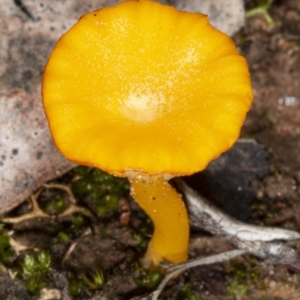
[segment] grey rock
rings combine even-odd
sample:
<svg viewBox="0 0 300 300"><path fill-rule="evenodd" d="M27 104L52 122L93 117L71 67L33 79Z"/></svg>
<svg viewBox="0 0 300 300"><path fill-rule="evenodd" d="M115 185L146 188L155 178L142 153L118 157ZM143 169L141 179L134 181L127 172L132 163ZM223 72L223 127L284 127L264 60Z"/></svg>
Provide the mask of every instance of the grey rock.
<svg viewBox="0 0 300 300"><path fill-rule="evenodd" d="M218 29L223 32L231 36L236 32L244 25L245 19L245 13L244 2L241 0L183 0L171 0L170 2L180 10L195 12L200 12L208 15L211 24Z"/></svg>

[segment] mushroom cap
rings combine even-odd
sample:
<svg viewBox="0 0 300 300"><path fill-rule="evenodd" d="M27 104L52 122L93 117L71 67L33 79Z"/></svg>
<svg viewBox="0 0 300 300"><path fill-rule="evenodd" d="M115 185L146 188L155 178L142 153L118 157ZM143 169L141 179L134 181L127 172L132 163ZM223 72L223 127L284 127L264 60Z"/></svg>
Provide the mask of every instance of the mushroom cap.
<svg viewBox="0 0 300 300"><path fill-rule="evenodd" d="M65 157L74 162L97 167L115 175L124 176L129 172L140 172L152 175L167 174L171 176L192 174L205 168L209 162L231 147L238 137L247 112L252 102L252 93L249 74L246 61L238 52L232 40L226 35L210 26L206 15L179 11L172 7L145 0L123 2L113 7L100 9L82 16L76 24L60 38L51 54L44 73L42 88L44 107L55 144Z"/></svg>

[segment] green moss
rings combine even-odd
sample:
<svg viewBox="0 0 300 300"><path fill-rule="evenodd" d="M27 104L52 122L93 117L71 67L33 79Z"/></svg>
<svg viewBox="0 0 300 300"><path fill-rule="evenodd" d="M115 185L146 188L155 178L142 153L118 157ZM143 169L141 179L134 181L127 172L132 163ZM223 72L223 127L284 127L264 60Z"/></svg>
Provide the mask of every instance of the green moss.
<svg viewBox="0 0 300 300"><path fill-rule="evenodd" d="M261 275L260 277L259 267L257 266L253 267L252 266L250 273L250 278L253 283L258 284L260 283Z"/></svg>
<svg viewBox="0 0 300 300"><path fill-rule="evenodd" d="M145 252L146 248L147 249L150 238L153 232L153 224L152 220L148 217L147 217L146 221L137 229L133 232L133 239L136 241L137 245L137 250L140 252Z"/></svg>
<svg viewBox="0 0 300 300"><path fill-rule="evenodd" d="M71 296L79 296L82 291L82 287L83 285L81 281L77 279L73 278L69 278L68 281L68 289Z"/></svg>
<svg viewBox="0 0 300 300"><path fill-rule="evenodd" d="M154 290L159 284L163 278L163 273L158 269L152 269L149 271L143 270L145 269L140 268L139 270L141 274L141 275L136 281L137 284L141 287L143 287L149 290Z"/></svg>
<svg viewBox="0 0 300 300"><path fill-rule="evenodd" d="M231 273L231 277L230 282L227 286L227 289L230 294L235 296L242 295L246 295L249 290L249 284L253 285L259 290L265 290L265 285L261 279L261 275L259 267L255 258L249 257L247 260L247 269L246 265L233 261L230 263Z"/></svg>
<svg viewBox="0 0 300 300"><path fill-rule="evenodd" d="M242 295L246 294L248 290L247 279L248 274L245 268L245 266L240 264L233 261L231 264L232 274L230 281L231 282L227 285L227 289L230 294L235 296Z"/></svg>
<svg viewBox="0 0 300 300"><path fill-rule="evenodd" d="M63 242L69 242L70 240L69 236L65 233L63 232L59 232L57 236L58 239Z"/></svg>
<svg viewBox="0 0 300 300"><path fill-rule="evenodd" d="M87 288L91 290L97 290L103 287L103 286L105 282L104 274L103 274L102 270L98 270L89 274L89 276L88 276L84 274L80 276L80 278Z"/></svg>
<svg viewBox="0 0 300 300"><path fill-rule="evenodd" d="M57 215L61 213L62 213L65 208L65 203L64 199L57 199L54 203L54 207L56 214Z"/></svg>
<svg viewBox="0 0 300 300"><path fill-rule="evenodd" d="M274 173L274 177L275 175L276 179L280 179L281 178L281 174L280 171L276 170Z"/></svg>
<svg viewBox="0 0 300 300"><path fill-rule="evenodd" d="M53 200L49 199L51 201L47 201L47 203L45 207L44 208L45 212L51 215L57 215L63 212L65 208L65 200L61 198Z"/></svg>
<svg viewBox="0 0 300 300"><path fill-rule="evenodd" d="M124 178L120 178L112 176L98 169L94 169L86 167L80 166L75 169L74 171L75 179L76 177L80 178L72 182L72 189L74 193L76 198L84 199L99 217L104 217L108 214L112 212L116 212L118 209L119 198L123 197L127 197L129 194L130 186L128 180Z"/></svg>
<svg viewBox="0 0 300 300"><path fill-rule="evenodd" d="M77 214L73 214L71 219L72 223L72 228L71 226L72 231L76 232L74 233L80 232L84 225L85 225L83 216L81 214L75 213Z"/></svg>
<svg viewBox="0 0 300 300"><path fill-rule="evenodd" d="M137 250L140 252L144 252L147 248L149 240L150 239L147 239L144 235L139 232L135 232L134 234L133 232L133 239L136 241L137 245Z"/></svg>
<svg viewBox="0 0 300 300"><path fill-rule="evenodd" d="M4 233L3 228L4 224L0 224L0 264L2 264L5 266L9 266L11 257L13 255L14 251L9 242L9 237Z"/></svg>
<svg viewBox="0 0 300 300"><path fill-rule="evenodd" d="M49 274L52 262L50 254L44 250L39 252L36 256L26 255L22 264L22 269L20 275L25 280L25 284L27 292L32 295L38 295L42 288L46 287L46 279Z"/></svg>
<svg viewBox="0 0 300 300"><path fill-rule="evenodd" d="M243 295L247 293L248 289L249 289L247 285L243 283L243 280L241 280L237 277L234 277L231 282L227 287L227 289L230 294L237 295Z"/></svg>
<svg viewBox="0 0 300 300"><path fill-rule="evenodd" d="M192 292L190 286L187 282L186 284L184 284L179 293L177 300L201 300L203 299L198 297L193 293Z"/></svg>

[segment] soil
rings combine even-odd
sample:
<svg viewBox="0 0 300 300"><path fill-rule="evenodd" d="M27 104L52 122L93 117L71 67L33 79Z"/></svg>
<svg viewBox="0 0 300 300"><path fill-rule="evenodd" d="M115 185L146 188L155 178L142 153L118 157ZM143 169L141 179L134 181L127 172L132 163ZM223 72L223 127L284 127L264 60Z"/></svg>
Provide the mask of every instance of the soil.
<svg viewBox="0 0 300 300"><path fill-rule="evenodd" d="M84 208L77 213L56 218L36 218L4 226L3 232L12 234L14 241L19 245L14 252L10 252L4 241L0 239L0 258L9 257L0 267L0 299L108 299L121 300L138 299L151 293L161 278L160 273L156 270L149 272L142 269L139 263L151 234L151 222L132 200L128 193L128 184L125 180L120 183L109 177L85 168L78 168L58 179L53 183L63 185L58 188L43 188L40 195L36 195L39 205L50 215L59 215L72 201L73 195L61 187L71 187L75 195L77 205ZM264 148L268 155L267 170L253 177L244 193L252 193L251 201L247 201L246 213L241 218L252 224L276 226L300 231L300 204L299 197L300 175L300 84L299 76L300 64L300 1L287 0L274 2L269 11L275 23L269 25L263 15L248 18L243 30L236 34L234 38L241 52L246 56L250 69L255 98L242 131L242 137L257 140ZM204 300L227 299L295 300L300 299L300 274L285 266L277 266L257 259L249 255L244 255L230 262L192 269L171 282L166 288L160 299ZM230 249L230 245L218 238L210 236L203 232L191 232L190 258L224 251ZM39 278L34 278L26 271L25 256L34 258L37 266L38 254L43 250L51 256L51 265L46 271L41 267L37 267ZM32 207L25 202L8 216L21 216L30 211ZM34 280L39 282L39 287L31 287ZM255 1L249 2L249 8L256 5ZM299 242L293 246L300 248Z"/></svg>

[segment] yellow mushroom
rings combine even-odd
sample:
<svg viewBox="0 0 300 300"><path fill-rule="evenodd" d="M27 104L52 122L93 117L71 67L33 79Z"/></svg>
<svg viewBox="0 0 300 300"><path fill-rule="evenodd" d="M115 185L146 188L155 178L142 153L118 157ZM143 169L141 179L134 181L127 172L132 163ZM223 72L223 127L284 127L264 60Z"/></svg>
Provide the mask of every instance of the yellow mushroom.
<svg viewBox="0 0 300 300"><path fill-rule="evenodd" d="M44 72L42 88L44 107L55 144L64 156L74 162L99 168L117 176L127 176L131 183L131 194L154 222L154 232L144 260L146 265L157 265L163 260L179 264L187 259L189 232L188 214L179 194L169 185L168 180L174 176L187 175L204 169L209 162L231 147L238 137L252 98L249 73L245 59L241 56L230 38L210 25L206 15L179 11L172 7L145 0L132 0L123 2L113 7L100 9L82 16L76 24L59 39L51 55Z"/></svg>

